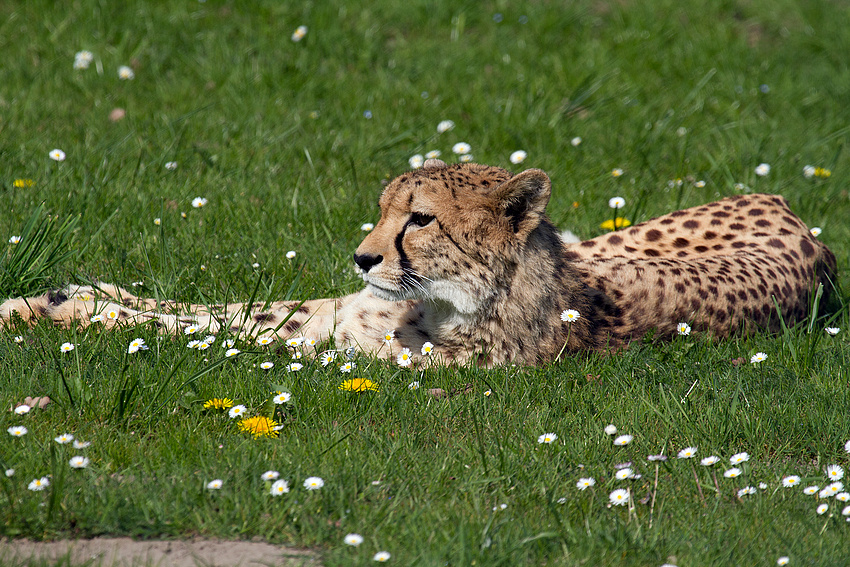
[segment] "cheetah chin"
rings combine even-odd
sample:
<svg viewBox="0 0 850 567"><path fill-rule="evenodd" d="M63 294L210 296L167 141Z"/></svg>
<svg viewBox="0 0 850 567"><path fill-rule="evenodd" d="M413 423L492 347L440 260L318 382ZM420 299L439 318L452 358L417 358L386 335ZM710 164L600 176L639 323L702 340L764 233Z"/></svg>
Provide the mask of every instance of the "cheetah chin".
<svg viewBox="0 0 850 567"><path fill-rule="evenodd" d="M719 337L757 329L777 330L781 316L788 325L806 318L811 293L820 283L829 295L836 266L834 255L813 236L780 195L741 195L673 213L583 242L567 242L544 215L552 187L547 174L534 168L515 175L501 168L475 164L448 165L438 160L428 160L423 168L397 177L380 196L381 219L356 250L353 261L367 286L360 292L339 298L228 305L183 305L140 298L114 285L74 286L38 297L11 299L0 305L0 316L7 322L20 318L30 323L43 316L65 326L152 324L164 332L177 333L191 324L212 333L224 330L245 337L283 338L302 337L332 341L335 349L354 347L382 357L395 357L402 348L412 350L416 364L542 364L579 351L616 349L654 329L656 337L672 337L681 321L696 331ZM427 342L434 345L430 355L421 355ZM560 317L565 310L576 310L577 317ZM387 331L394 331L394 341L384 341Z"/></svg>

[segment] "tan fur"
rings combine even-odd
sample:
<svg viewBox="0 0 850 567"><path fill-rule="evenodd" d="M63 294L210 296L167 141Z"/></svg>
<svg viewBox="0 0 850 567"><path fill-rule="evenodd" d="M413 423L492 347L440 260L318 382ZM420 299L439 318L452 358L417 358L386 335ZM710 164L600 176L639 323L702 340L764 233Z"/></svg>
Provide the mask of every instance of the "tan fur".
<svg viewBox="0 0 850 567"><path fill-rule="evenodd" d="M354 254L367 286L363 291L338 299L218 306L158 304L107 284L91 287L74 286L36 298L9 300L0 306L0 317L8 321L15 311L27 322L46 316L63 325L88 325L93 314L114 311L118 317L105 325L151 323L173 334L192 324L214 333L224 328L245 336L311 337L320 341L332 338L337 348L353 347L388 358L409 347L418 360L424 342L434 343L433 362L475 363L487 366L509 363L540 364L554 360L560 353L617 348L655 328L660 336L672 337L679 322L688 322L694 329L723 337L743 329L777 329L774 296L787 324L805 318L812 288L822 282L829 292L836 259L789 209L783 197L767 195L738 196L660 217L630 228L574 244L564 244L544 213L550 194L550 180L541 170L529 170L514 176L500 168L471 164L449 166L430 159L422 169L401 176L389 184L380 199L381 219ZM570 308L581 314L573 323L561 321L560 314ZM383 342L387 329L396 332L391 344Z"/></svg>

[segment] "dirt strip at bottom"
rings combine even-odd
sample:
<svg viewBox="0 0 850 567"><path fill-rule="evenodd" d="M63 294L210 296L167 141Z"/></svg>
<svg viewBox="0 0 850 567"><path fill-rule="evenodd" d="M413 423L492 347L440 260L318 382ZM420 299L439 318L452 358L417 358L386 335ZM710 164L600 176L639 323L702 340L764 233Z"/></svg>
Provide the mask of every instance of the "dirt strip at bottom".
<svg viewBox="0 0 850 567"><path fill-rule="evenodd" d="M26 540L0 540L0 565L17 567L60 564L62 565L94 567L228 567L233 566L320 567L321 563L316 554L306 550L277 546L262 542L207 540L159 540L139 541L128 538L101 538L81 540L64 540L49 542L37 542Z"/></svg>

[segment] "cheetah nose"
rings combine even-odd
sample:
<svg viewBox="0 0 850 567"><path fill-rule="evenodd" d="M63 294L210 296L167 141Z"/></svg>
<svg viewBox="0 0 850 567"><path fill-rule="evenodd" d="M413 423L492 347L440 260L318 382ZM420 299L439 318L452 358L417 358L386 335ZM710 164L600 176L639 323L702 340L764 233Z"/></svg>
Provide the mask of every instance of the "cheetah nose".
<svg viewBox="0 0 850 567"><path fill-rule="evenodd" d="M380 255L373 255L368 253L366 254L354 254L354 261L364 272L368 272L371 268L378 264L382 262L384 256Z"/></svg>

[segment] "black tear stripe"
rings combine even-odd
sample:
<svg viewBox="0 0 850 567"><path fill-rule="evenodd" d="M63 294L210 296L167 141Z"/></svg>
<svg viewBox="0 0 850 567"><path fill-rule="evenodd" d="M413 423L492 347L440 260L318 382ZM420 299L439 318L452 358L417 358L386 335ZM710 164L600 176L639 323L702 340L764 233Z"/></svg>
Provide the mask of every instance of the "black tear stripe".
<svg viewBox="0 0 850 567"><path fill-rule="evenodd" d="M417 280L413 275L412 265L403 247L403 239L407 229L411 222L409 219L405 224L402 229L397 235L395 239L395 246L399 257L399 261L402 272L402 285L406 288L407 286L405 280L406 278L415 283Z"/></svg>

